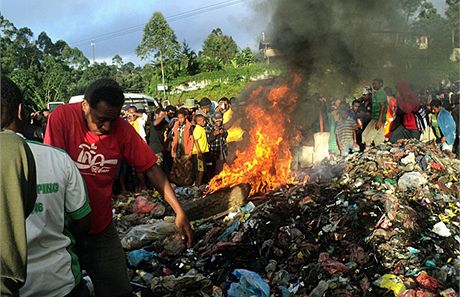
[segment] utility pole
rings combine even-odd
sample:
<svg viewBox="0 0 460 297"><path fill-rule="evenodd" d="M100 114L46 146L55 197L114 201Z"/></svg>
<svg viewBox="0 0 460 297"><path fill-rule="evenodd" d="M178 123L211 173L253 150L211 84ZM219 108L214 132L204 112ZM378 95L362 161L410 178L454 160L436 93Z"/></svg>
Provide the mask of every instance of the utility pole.
<svg viewBox="0 0 460 297"><path fill-rule="evenodd" d="M162 77L162 81L163 89L164 99L166 99L166 92L165 79L163 63L162 51L160 50L159 49L160 57L160 61Z"/></svg>
<svg viewBox="0 0 460 297"><path fill-rule="evenodd" d="M91 42L92 52L93 65L95 62L95 42L93 39Z"/></svg>

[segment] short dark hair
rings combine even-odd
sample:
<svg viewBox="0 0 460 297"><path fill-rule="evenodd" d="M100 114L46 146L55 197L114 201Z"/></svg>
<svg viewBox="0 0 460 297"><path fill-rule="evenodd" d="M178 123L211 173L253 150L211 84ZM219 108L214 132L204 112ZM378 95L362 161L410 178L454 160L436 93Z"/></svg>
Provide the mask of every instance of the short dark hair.
<svg viewBox="0 0 460 297"><path fill-rule="evenodd" d="M361 104L360 100L356 99L352 101L352 105L354 105L356 103Z"/></svg>
<svg viewBox="0 0 460 297"><path fill-rule="evenodd" d="M17 85L9 78L3 75L1 77L1 127L2 129L12 123L17 115L19 109L19 105L23 102L23 98L22 93Z"/></svg>
<svg viewBox="0 0 460 297"><path fill-rule="evenodd" d="M122 106L124 103L124 95L122 90L119 84L115 80L111 79L99 79L90 84L87 88L84 95L85 100L88 102L91 108L96 108L99 102L103 101L112 106Z"/></svg>
<svg viewBox="0 0 460 297"><path fill-rule="evenodd" d="M132 105L133 106L129 106L127 110L131 109L135 109L137 112L137 107Z"/></svg>
<svg viewBox="0 0 460 297"><path fill-rule="evenodd" d="M379 78L375 78L374 80L373 78L373 82L380 82L378 83L383 84L383 79Z"/></svg>
<svg viewBox="0 0 460 297"><path fill-rule="evenodd" d="M184 108L180 108L177 112L177 115L179 115L179 114L184 116L185 117L189 116L188 115L188 110Z"/></svg>
<svg viewBox="0 0 460 297"><path fill-rule="evenodd" d="M175 106L171 105L167 105L169 106L166 106L165 111L169 113L171 111L176 112L176 110L177 110Z"/></svg>
<svg viewBox="0 0 460 297"><path fill-rule="evenodd" d="M230 100L226 97L225 96L221 98L221 100L220 98L218 102L220 102L224 101L228 103L230 103Z"/></svg>
<svg viewBox="0 0 460 297"><path fill-rule="evenodd" d="M430 104L432 107L441 107L442 105L441 100L437 99L433 99Z"/></svg>
<svg viewBox="0 0 460 297"><path fill-rule="evenodd" d="M206 119L206 117L204 115L200 114L195 114L195 119L200 118Z"/></svg>

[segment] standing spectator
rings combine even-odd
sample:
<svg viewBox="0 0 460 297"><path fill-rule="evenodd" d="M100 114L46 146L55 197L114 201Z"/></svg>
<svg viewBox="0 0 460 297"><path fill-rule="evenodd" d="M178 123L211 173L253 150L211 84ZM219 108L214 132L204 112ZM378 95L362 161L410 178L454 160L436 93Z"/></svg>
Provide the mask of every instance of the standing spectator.
<svg viewBox="0 0 460 297"><path fill-rule="evenodd" d="M454 152L456 152L457 156L460 156L459 142L460 134L460 130L459 119L460 115L459 114L460 110L459 101L459 94L454 94L452 97L451 101L452 101L453 110L451 113L457 128L456 134L457 133L454 144Z"/></svg>
<svg viewBox="0 0 460 297"><path fill-rule="evenodd" d="M186 99L185 103L183 107L184 109L185 107L188 111L188 115L187 117L189 122L192 123L192 121L194 117L196 109L196 104L195 99L191 98L190 99Z"/></svg>
<svg viewBox="0 0 460 297"><path fill-rule="evenodd" d="M364 86L362 91L362 95L359 100L360 100L360 105L358 111L358 116L360 120L361 124L360 130L364 131L371 120L372 119L371 115L372 111L372 88L368 86Z"/></svg>
<svg viewBox="0 0 460 297"><path fill-rule="evenodd" d="M328 114L328 118L330 129L330 134L328 144L328 149L330 154L338 155L340 152L339 153L339 148L337 144L337 141L335 131L335 126L340 117L339 112L339 108L341 104L341 100L339 99L333 99Z"/></svg>
<svg viewBox="0 0 460 297"><path fill-rule="evenodd" d="M441 144L441 150L452 151L456 136L456 130L457 130L455 122L451 114L447 110L442 107L440 100L436 99L431 102L432 113L436 116L437 124L441 133L441 137L439 140Z"/></svg>
<svg viewBox="0 0 460 297"><path fill-rule="evenodd" d="M227 144L226 139L228 134L223 126L223 118L222 113L216 112L213 116L214 121L216 125L210 136L209 140L210 148L210 152L212 156L213 162L213 167L212 176L219 174L223 169L224 164L226 163L227 151Z"/></svg>
<svg viewBox="0 0 460 297"><path fill-rule="evenodd" d="M0 296L19 296L19 289L24 285L26 278L27 254L26 225L25 220L33 210L37 195L36 186L36 170L34 158L30 149L23 139L14 133L15 130L23 128L23 123L17 119L25 119L25 114L22 102L22 95L18 87L8 78L2 75L0 84L1 90L1 124L0 141L1 145L0 162L0 260L1 264L0 271Z"/></svg>
<svg viewBox="0 0 460 297"><path fill-rule="evenodd" d="M193 164L195 176L195 186L199 187L202 185L204 174L206 170L205 154L209 152L209 147L205 128L206 124L206 116L201 111L197 111L195 118L196 125L193 131L193 141L194 143L192 151Z"/></svg>
<svg viewBox="0 0 460 297"><path fill-rule="evenodd" d="M152 117L152 123L150 127L149 136L149 145L152 151L157 157L157 164L161 167L163 167L164 155L164 133L166 129L167 125L166 119L166 111L160 106L154 113Z"/></svg>
<svg viewBox="0 0 460 297"><path fill-rule="evenodd" d="M67 151L79 169L85 180L90 197L90 204L92 209L90 234L81 241L80 263L83 269L87 271L94 285L96 296L101 297L130 296L132 291L127 273L125 257L118 234L112 221L112 186L114 181L116 168L119 159L123 158L138 172L144 172L148 178L149 182L157 189L176 213L176 226L180 233L187 236L187 244L191 247L192 240L191 229L186 215L175 195L161 168L156 163L156 158L148 146L127 122L122 120L119 115L124 102L123 92L118 83L111 79L101 79L95 81L86 89L83 102L62 105L55 109L50 116L45 137L45 143L61 148Z"/></svg>
<svg viewBox="0 0 460 297"><path fill-rule="evenodd" d="M146 140L146 133L145 128L148 117L147 114L138 112L137 107L133 106L130 106L127 111L127 116L129 124L131 124L136 131L141 137L145 142Z"/></svg>
<svg viewBox="0 0 460 297"><path fill-rule="evenodd" d="M384 126L386 114L387 96L384 91L383 86L383 79L373 79L373 85L374 93L372 97L372 103L371 120L363 132L363 141L366 145L368 147L374 143L374 145L378 145L384 142L385 138L384 130Z"/></svg>
<svg viewBox="0 0 460 297"><path fill-rule="evenodd" d="M201 99L199 103L199 109L205 116L208 123L212 125L213 124L212 119L211 108L212 110L212 103L210 99L206 97L205 97Z"/></svg>
<svg viewBox="0 0 460 297"><path fill-rule="evenodd" d="M148 117L147 114L138 112L137 107L131 105L127 110L127 118L128 122L145 142L146 140L146 135L145 128ZM137 181L136 192L148 189L147 188L144 174L141 172L136 172ZM131 173L131 169L126 171ZM122 162L126 162L123 159Z"/></svg>
<svg viewBox="0 0 460 297"><path fill-rule="evenodd" d="M362 123L360 116L360 100L356 99L352 101L352 103L351 107L349 111L349 118L353 120L354 120L357 125L356 136L356 140L360 149L363 147L362 140L362 134L363 130Z"/></svg>
<svg viewBox="0 0 460 297"><path fill-rule="evenodd" d="M349 117L349 110L343 109L340 113L340 120L336 123L335 132L339 149L342 156L346 156L352 151L359 150L359 146L357 142L357 134L356 132L358 128L356 121Z"/></svg>
<svg viewBox="0 0 460 297"><path fill-rule="evenodd" d="M173 159L172 169L170 175L171 180L177 185L185 186L193 183L193 168L191 157L191 152L193 145L193 139L191 133L191 125L187 118L187 109L182 108L177 111L177 120L172 128L173 134L172 148L171 152Z"/></svg>
<svg viewBox="0 0 460 297"><path fill-rule="evenodd" d="M164 166L163 166L165 173L169 176L170 170L171 172L172 164L173 160L171 156L172 138L172 128L177 119L176 116L177 109L175 106L169 105L165 107L166 115L165 120L167 123L167 125L163 135L164 139Z"/></svg>
<svg viewBox="0 0 460 297"><path fill-rule="evenodd" d="M396 129L391 132L390 142L394 143L401 139L420 139L420 135L421 133L417 125L417 120L415 114L419 109L420 103L419 99L406 82L400 81L397 85L397 95L396 93L398 107L401 112L402 118L401 124Z"/></svg>

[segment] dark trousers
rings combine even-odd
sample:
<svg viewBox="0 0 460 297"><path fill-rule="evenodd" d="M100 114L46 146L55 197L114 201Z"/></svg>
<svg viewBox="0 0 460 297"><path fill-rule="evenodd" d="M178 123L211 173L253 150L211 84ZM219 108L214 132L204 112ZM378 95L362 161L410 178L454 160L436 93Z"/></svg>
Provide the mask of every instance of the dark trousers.
<svg viewBox="0 0 460 297"><path fill-rule="evenodd" d="M127 267L125 255L117 232L113 224L111 222L105 230L97 234L90 234L83 240L79 246L79 256L81 268L87 272L93 283L95 291L96 297L112 297L131 296L132 289L130 283L127 272Z"/></svg>

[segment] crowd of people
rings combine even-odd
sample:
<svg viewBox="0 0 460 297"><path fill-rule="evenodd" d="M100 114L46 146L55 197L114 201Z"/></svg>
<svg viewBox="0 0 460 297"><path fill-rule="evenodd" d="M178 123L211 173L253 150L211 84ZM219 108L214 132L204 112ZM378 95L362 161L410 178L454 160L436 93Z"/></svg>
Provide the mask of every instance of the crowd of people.
<svg viewBox="0 0 460 297"><path fill-rule="evenodd" d="M134 129L150 147L157 157L157 163L174 183L179 186L189 186L202 187L213 177L221 172L225 164L231 161L232 156L229 156L228 146L241 140L243 132L233 116L238 104L238 100L235 96L231 98L223 97L216 102L205 97L198 102L194 99L187 99L184 104L176 106L169 105L165 107L160 107L149 115L145 110L139 110L134 106L128 106L123 113L123 118L134 127ZM122 162L118 172L118 178L120 186L120 192L124 193L130 190L141 190L146 188L145 178L142 173L135 173Z"/></svg>
<svg viewBox="0 0 460 297"><path fill-rule="evenodd" d="M328 146L329 154L346 156L350 153L365 150L373 145L377 145L387 142L395 143L403 139L416 139L427 142L435 141L442 150L459 154L459 87L455 84L437 91L431 90L426 90L417 94L412 90L407 82L399 81L394 92L392 88L384 86L382 79L373 79L372 86L363 86L361 94L361 98L353 99L350 105L346 100L335 99L327 100L318 94L319 99L322 105L318 121L321 121L320 132L330 132Z"/></svg>
<svg viewBox="0 0 460 297"><path fill-rule="evenodd" d="M235 158L235 151L245 136L238 110L240 103L236 97L222 97L216 102L208 98L188 99L182 104L157 108L153 113L134 106L124 106L123 90L114 80L106 79L97 80L87 87L82 102L62 105L50 113L47 109L26 116L22 93L9 78L1 76L1 127L0 138L2 147L0 176L1 268L1 295L7 296L88 296L88 290L82 279L82 270L86 271L91 279L97 296L130 296L131 291L123 249L112 221L112 199L114 192L140 191L153 185L176 213L176 226L190 248L192 244L192 231L186 215L175 195L172 185L202 187ZM431 90L416 94L406 82L398 82L395 91L384 85L382 79L375 79L371 86L364 86L360 98L349 100L327 99L319 94L318 132L328 132L328 154L344 156L386 142L396 142L402 139L418 139L422 141L436 141L442 150L459 153L458 143L459 129L459 95L458 84L437 91Z"/></svg>

